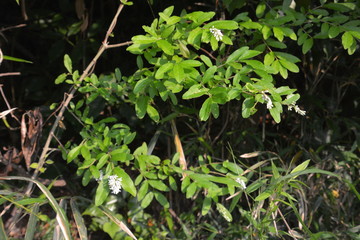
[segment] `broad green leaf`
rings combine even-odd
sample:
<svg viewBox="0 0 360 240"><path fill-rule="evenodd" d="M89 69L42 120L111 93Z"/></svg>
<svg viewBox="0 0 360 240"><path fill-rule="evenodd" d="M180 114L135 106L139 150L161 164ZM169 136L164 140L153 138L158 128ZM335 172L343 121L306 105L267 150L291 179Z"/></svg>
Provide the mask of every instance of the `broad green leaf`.
<svg viewBox="0 0 360 240"><path fill-rule="evenodd" d="M354 39L350 32L345 32L342 36L342 44L344 47L344 49L346 49L350 48L353 43L354 43Z"/></svg>
<svg viewBox="0 0 360 240"><path fill-rule="evenodd" d="M186 192L186 198L188 199L193 197L197 189L197 186L195 182L193 182L187 187Z"/></svg>
<svg viewBox="0 0 360 240"><path fill-rule="evenodd" d="M280 177L280 175L276 165L275 165L273 161L271 163L272 171L274 179L276 179Z"/></svg>
<svg viewBox="0 0 360 240"><path fill-rule="evenodd" d="M203 86L199 84L194 84L196 85L192 85L183 95L182 98L185 99L190 99L197 98L201 96L202 96L208 92L208 88L201 87Z"/></svg>
<svg viewBox="0 0 360 240"><path fill-rule="evenodd" d="M162 182L164 181L158 180L148 180L149 183L151 187L152 187L158 190L165 192L170 190L168 186L165 186L167 185Z"/></svg>
<svg viewBox="0 0 360 240"><path fill-rule="evenodd" d="M71 59L68 54L65 54L64 57L64 65L68 72L71 73L72 73L72 63Z"/></svg>
<svg viewBox="0 0 360 240"><path fill-rule="evenodd" d="M305 40L303 45L302 48L302 53L305 54L312 48L313 44L313 38L309 38Z"/></svg>
<svg viewBox="0 0 360 240"><path fill-rule="evenodd" d="M142 79L137 82L134 88L133 92L136 94L140 93L141 92L151 83L153 79L152 79L149 77Z"/></svg>
<svg viewBox="0 0 360 240"><path fill-rule="evenodd" d="M108 196L110 192L107 182L104 180L102 181L100 181L98 186L96 190L95 199L95 205L98 206L102 205Z"/></svg>
<svg viewBox="0 0 360 240"><path fill-rule="evenodd" d="M166 63L160 66L158 70L156 71L155 76L156 79L161 79L163 78L165 73L166 73L172 69L174 65L174 64L169 62L167 63Z"/></svg>
<svg viewBox="0 0 360 240"><path fill-rule="evenodd" d="M297 73L299 72L299 69L297 65L293 63L286 60L281 59L279 60L281 65L287 69L292 72Z"/></svg>
<svg viewBox="0 0 360 240"><path fill-rule="evenodd" d="M340 28L337 26L331 26L328 33L329 38L334 38L339 35L340 32Z"/></svg>
<svg viewBox="0 0 360 240"><path fill-rule="evenodd" d="M228 20L216 20L218 21L213 21L206 24L204 28L209 28L213 27L218 29L221 30L233 30L238 29L238 23L236 21Z"/></svg>
<svg viewBox="0 0 360 240"><path fill-rule="evenodd" d="M148 189L149 185L146 179L142 184L138 192L137 197L138 201L141 201L145 196L148 193Z"/></svg>
<svg viewBox="0 0 360 240"><path fill-rule="evenodd" d="M288 61L294 63L302 61L297 57L291 54L290 54L283 52L276 52L274 51L275 56L279 58L280 59L284 59Z"/></svg>
<svg viewBox="0 0 360 240"><path fill-rule="evenodd" d="M137 191L135 187L134 183L128 174L122 169L118 167L116 167L113 171L113 173L117 175L118 177L122 178L122 187L125 191L129 192L132 196L136 197Z"/></svg>
<svg viewBox="0 0 360 240"><path fill-rule="evenodd" d="M172 45L167 41L162 39L162 40L157 41L156 43L158 46L158 47L162 49L162 51L169 55L173 55L174 53L174 49Z"/></svg>
<svg viewBox="0 0 360 240"><path fill-rule="evenodd" d="M149 206L152 201L154 197L154 193L152 192L148 192L148 193L143 199L141 203L141 207L145 209L145 208Z"/></svg>
<svg viewBox="0 0 360 240"><path fill-rule="evenodd" d="M209 80L213 78L215 73L217 70L217 66L211 66L213 67L209 67L204 74L202 79L202 83L204 84L208 82Z"/></svg>
<svg viewBox="0 0 360 240"><path fill-rule="evenodd" d="M179 83L183 81L185 77L185 75L184 70L180 63L177 63L176 65L175 63L172 71L175 78L178 83L179 81Z"/></svg>
<svg viewBox="0 0 360 240"><path fill-rule="evenodd" d="M59 84L65 81L65 80L67 76L67 74L65 73L60 74L57 78L56 77L55 84Z"/></svg>
<svg viewBox="0 0 360 240"><path fill-rule="evenodd" d="M211 105L211 112L215 119L217 119L219 115L219 106L218 104L213 102Z"/></svg>
<svg viewBox="0 0 360 240"><path fill-rule="evenodd" d="M203 65L200 61L194 60L185 60L179 63L182 67L186 69L190 69L194 67L198 67L202 65Z"/></svg>
<svg viewBox="0 0 360 240"><path fill-rule="evenodd" d="M261 30L264 40L267 40L272 34L271 28L269 26L265 25L264 24Z"/></svg>
<svg viewBox="0 0 360 240"><path fill-rule="evenodd" d="M247 21L248 22L244 22L240 23L240 26L242 26L246 28L247 29L255 29L260 30L262 27L262 25L257 22Z"/></svg>
<svg viewBox="0 0 360 240"><path fill-rule="evenodd" d="M284 38L284 34L281 28L279 27L273 27L273 32L275 37L281 42L282 42Z"/></svg>
<svg viewBox="0 0 360 240"><path fill-rule="evenodd" d="M142 119L145 115L147 111L148 101L149 103L149 97L147 96L139 96L136 102L135 106L136 114L138 117L138 118Z"/></svg>
<svg viewBox="0 0 360 240"><path fill-rule="evenodd" d="M147 44L154 43L158 41L158 40L159 39L152 36L139 35L132 37L132 41L136 44Z"/></svg>
<svg viewBox="0 0 360 240"><path fill-rule="evenodd" d="M264 1L260 2L257 6L256 9L255 13L256 11L256 15L259 19L260 18L264 15L266 9L266 5Z"/></svg>
<svg viewBox="0 0 360 240"><path fill-rule="evenodd" d="M216 206L219 213L223 216L226 221L231 222L232 222L233 219L231 213L221 204L220 203L216 203Z"/></svg>
<svg viewBox="0 0 360 240"><path fill-rule="evenodd" d="M78 145L80 146L75 147L69 151L69 152L67 156L67 162L69 163L75 159L80 153L82 145Z"/></svg>
<svg viewBox="0 0 360 240"><path fill-rule="evenodd" d="M207 214L211 208L212 199L208 197L205 197L202 205L202 209L201 213L203 216Z"/></svg>
<svg viewBox="0 0 360 240"><path fill-rule="evenodd" d="M170 205L166 197L161 193L157 191L154 191L154 195L156 200L165 208L169 208L170 206Z"/></svg>
<svg viewBox="0 0 360 240"><path fill-rule="evenodd" d="M275 121L276 123L280 123L281 120L282 106L280 103L276 102L273 103L274 106L270 109L269 110L271 115Z"/></svg>
<svg viewBox="0 0 360 240"><path fill-rule="evenodd" d="M213 66L212 62L211 62L210 58L204 55L200 55L201 60L209 67Z"/></svg>
<svg viewBox="0 0 360 240"><path fill-rule="evenodd" d="M212 100L213 99L210 98L206 99L202 105L202 106L199 112L199 116L201 121L205 121L209 118L211 110Z"/></svg>
<svg viewBox="0 0 360 240"><path fill-rule="evenodd" d="M155 121L155 122L159 122L160 118L160 116L157 110L155 109L157 108L155 108L149 104L148 103L147 109L147 113L151 119Z"/></svg>
<svg viewBox="0 0 360 240"><path fill-rule="evenodd" d="M253 98L247 98L243 101L242 108L242 116L243 118L247 118L252 115L253 112L252 109L254 106L255 102Z"/></svg>
<svg viewBox="0 0 360 240"><path fill-rule="evenodd" d="M229 56L226 61L226 63L231 63L229 62L237 61L240 57L241 56L247 51L249 50L249 47L245 46L238 49L231 54Z"/></svg>
<svg viewBox="0 0 360 240"><path fill-rule="evenodd" d="M196 27L198 28L193 29L189 34L187 41L190 44L196 47L196 48L200 48L201 36L203 31L200 27Z"/></svg>
<svg viewBox="0 0 360 240"><path fill-rule="evenodd" d="M274 56L273 52L270 52L266 54L264 58L264 65L269 66L273 63L275 59Z"/></svg>

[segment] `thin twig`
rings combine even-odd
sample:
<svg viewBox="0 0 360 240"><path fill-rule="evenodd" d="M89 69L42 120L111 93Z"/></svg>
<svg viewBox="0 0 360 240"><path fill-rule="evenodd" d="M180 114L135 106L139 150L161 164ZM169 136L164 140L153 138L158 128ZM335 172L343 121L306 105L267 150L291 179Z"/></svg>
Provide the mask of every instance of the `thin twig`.
<svg viewBox="0 0 360 240"><path fill-rule="evenodd" d="M7 73L0 73L0 77L15 76L21 75L21 73L19 72L9 72Z"/></svg>
<svg viewBox="0 0 360 240"><path fill-rule="evenodd" d="M134 42L130 41L127 41L127 42L116 44L111 44L107 46L107 49L120 47L128 45L130 45Z"/></svg>

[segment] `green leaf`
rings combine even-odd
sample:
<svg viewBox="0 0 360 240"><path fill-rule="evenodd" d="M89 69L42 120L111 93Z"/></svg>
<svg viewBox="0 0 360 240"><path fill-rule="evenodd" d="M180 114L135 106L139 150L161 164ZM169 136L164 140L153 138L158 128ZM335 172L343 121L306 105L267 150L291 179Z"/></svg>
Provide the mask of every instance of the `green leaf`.
<svg viewBox="0 0 360 240"><path fill-rule="evenodd" d="M108 196L110 192L108 185L106 182L107 181L101 181L98 186L96 190L95 199L95 205L98 206L99 206L104 203L104 202Z"/></svg>
<svg viewBox="0 0 360 240"><path fill-rule="evenodd" d="M148 103L147 109L147 113L151 119L155 121L155 122L159 122L160 118L160 116L158 112L154 107L149 104Z"/></svg>
<svg viewBox="0 0 360 240"><path fill-rule="evenodd" d="M276 123L280 123L281 120L282 106L280 103L276 102L273 103L273 105L275 106L270 109L269 110L271 115L275 121Z"/></svg>
<svg viewBox="0 0 360 240"><path fill-rule="evenodd" d="M139 96L139 97L136 101L135 107L136 113L139 119L142 119L145 115L147 111L148 101L149 103L149 97L147 96Z"/></svg>
<svg viewBox="0 0 360 240"><path fill-rule="evenodd" d="M310 161L311 160L307 160L305 161L296 167L290 172L293 173L305 170L307 167Z"/></svg>
<svg viewBox="0 0 360 240"><path fill-rule="evenodd" d="M249 50L249 47L245 46L238 49L231 54L230 54L225 63L231 63L229 62L237 61L240 57L241 56L247 51Z"/></svg>
<svg viewBox="0 0 360 240"><path fill-rule="evenodd" d="M228 20L216 20L218 21L214 21L210 22L203 27L206 28L210 29L212 27L216 28L220 30L233 30L238 29L238 23L236 21Z"/></svg>
<svg viewBox="0 0 360 240"><path fill-rule="evenodd" d="M31 65L33 62L23 59L9 56L5 55L3 55L3 59L6 60L18 62L30 63Z"/></svg>
<svg viewBox="0 0 360 240"><path fill-rule="evenodd" d="M173 68L174 64L170 62L166 63L160 66L158 70L156 71L155 76L156 79L162 79L164 76L164 74L171 70Z"/></svg>
<svg viewBox="0 0 360 240"><path fill-rule="evenodd" d="M200 55L201 60L209 67L213 66L212 62L211 62L210 58L204 55Z"/></svg>
<svg viewBox="0 0 360 240"><path fill-rule="evenodd" d="M145 208L149 206L152 201L154 197L154 193L153 192L149 192L143 199L141 203L141 207L145 209Z"/></svg>
<svg viewBox="0 0 360 240"><path fill-rule="evenodd" d="M275 37L281 42L282 42L284 38L284 34L281 28L277 27L273 27L273 32Z"/></svg>
<svg viewBox="0 0 360 240"><path fill-rule="evenodd" d="M201 121L205 121L209 118L211 110L212 100L213 99L210 98L206 99L202 105L202 106L199 112L199 116Z"/></svg>
<svg viewBox="0 0 360 240"><path fill-rule="evenodd" d="M68 72L71 73L72 73L72 63L71 59L68 54L65 54L64 57L64 65Z"/></svg>
<svg viewBox="0 0 360 240"><path fill-rule="evenodd" d="M264 25L261 30L264 40L266 40L272 35L271 28L269 27L270 26Z"/></svg>
<svg viewBox="0 0 360 240"><path fill-rule="evenodd" d="M252 109L253 109L255 102L253 98L247 98L243 101L242 108L242 116L243 118L247 118L252 115L253 111Z"/></svg>
<svg viewBox="0 0 360 240"><path fill-rule="evenodd" d="M271 193L269 192L264 192L262 193L255 198L255 201L262 201L270 197L271 195Z"/></svg>
<svg viewBox="0 0 360 240"><path fill-rule="evenodd" d="M170 205L166 197L161 193L157 191L154 191L155 199L165 208L169 208L170 206Z"/></svg>
<svg viewBox="0 0 360 240"><path fill-rule="evenodd" d="M279 60L281 65L287 69L292 72L297 73L299 72L299 69L297 65L293 63L286 60L281 59Z"/></svg>
<svg viewBox="0 0 360 240"><path fill-rule="evenodd" d="M202 209L201 213L203 216L207 214L211 208L212 199L209 197L205 197L205 198L203 202Z"/></svg>
<svg viewBox="0 0 360 240"><path fill-rule="evenodd" d="M136 94L140 93L141 92L151 83L153 79L152 79L149 77L142 79L137 82L134 88L133 92Z"/></svg>
<svg viewBox="0 0 360 240"><path fill-rule="evenodd" d="M173 55L174 53L174 49L172 45L167 41L162 39L162 40L157 41L156 43L158 46L158 47L162 49L162 51L169 55Z"/></svg>
<svg viewBox="0 0 360 240"><path fill-rule="evenodd" d="M216 203L216 206L219 213L223 216L226 221L231 222L232 222L233 219L231 214L222 204L218 203Z"/></svg>
<svg viewBox="0 0 360 240"><path fill-rule="evenodd" d="M55 84L59 84L65 81L65 80L67 76L67 74L65 73L63 73L59 75L55 80Z"/></svg>
<svg viewBox="0 0 360 240"><path fill-rule="evenodd" d="M329 38L334 38L339 35L340 32L340 28L337 26L331 26L328 33Z"/></svg>
<svg viewBox="0 0 360 240"><path fill-rule="evenodd" d="M259 19L260 18L264 15L266 9L266 5L265 2L261 1L263 2L260 2L256 8L256 15Z"/></svg>
<svg viewBox="0 0 360 240"><path fill-rule="evenodd" d="M209 67L204 74L202 79L202 83L204 84L208 82L209 80L213 78L215 73L217 70L217 66L211 66L213 67Z"/></svg>
<svg viewBox="0 0 360 240"><path fill-rule="evenodd" d="M262 27L262 25L256 22L248 21L247 22L243 22L239 24L247 29L255 29L260 30Z"/></svg>
<svg viewBox="0 0 360 240"><path fill-rule="evenodd" d="M167 185L162 182L164 181L158 180L148 180L148 181L150 185L151 186L156 189L161 191L165 192L170 190L168 186Z"/></svg>
<svg viewBox="0 0 360 240"><path fill-rule="evenodd" d="M186 198L188 199L193 197L197 189L197 186L195 182L193 182L187 187L186 192Z"/></svg>
<svg viewBox="0 0 360 240"><path fill-rule="evenodd" d="M184 69L183 68L180 63L177 63L176 65L175 63L172 71L177 82L179 82L179 83L183 81L185 77Z"/></svg>
<svg viewBox="0 0 360 240"><path fill-rule="evenodd" d="M118 167L116 167L115 169L114 167L113 173L117 175L117 176L122 178L122 188L126 191L130 193L131 195L135 197L137 193L137 191L135 187L134 183L128 174L122 169Z"/></svg>
<svg viewBox="0 0 360 240"><path fill-rule="evenodd" d="M153 43L158 41L158 38L157 38L150 36L141 35L137 35L137 36L132 37L132 42L133 40L134 44L148 44Z"/></svg>
<svg viewBox="0 0 360 240"><path fill-rule="evenodd" d="M342 36L342 44L344 47L344 49L346 49L350 48L353 43L354 43L354 39L350 32L345 32Z"/></svg>
<svg viewBox="0 0 360 240"><path fill-rule="evenodd" d="M142 184L138 192L137 197L138 201L140 201L144 198L148 191L148 190L149 185L146 179Z"/></svg>
<svg viewBox="0 0 360 240"><path fill-rule="evenodd" d="M313 39L311 38L309 38L305 40L303 45L302 48L302 53L305 54L312 48L313 44Z"/></svg>
<svg viewBox="0 0 360 240"><path fill-rule="evenodd" d="M67 156L67 162L69 163L75 159L80 153L82 145L78 145L80 146L75 147L69 151L69 152Z"/></svg>
<svg viewBox="0 0 360 240"><path fill-rule="evenodd" d="M201 96L202 96L208 92L208 88L201 87L203 86L199 84L194 84L196 85L192 85L183 95L182 98L187 100L190 99L197 98Z"/></svg>
<svg viewBox="0 0 360 240"><path fill-rule="evenodd" d="M203 30L201 28L197 27L198 28L193 29L189 34L187 41L190 44L197 48L200 48L201 37Z"/></svg>

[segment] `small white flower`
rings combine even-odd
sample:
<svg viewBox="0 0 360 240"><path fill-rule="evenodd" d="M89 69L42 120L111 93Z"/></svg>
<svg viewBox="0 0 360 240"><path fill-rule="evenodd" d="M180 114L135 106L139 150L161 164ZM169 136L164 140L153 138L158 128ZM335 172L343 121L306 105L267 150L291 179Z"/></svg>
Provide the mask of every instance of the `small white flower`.
<svg viewBox="0 0 360 240"><path fill-rule="evenodd" d="M96 181L99 182L103 180L103 172L104 171L100 170L100 174L99 178L95 178Z"/></svg>
<svg viewBox="0 0 360 240"><path fill-rule="evenodd" d="M295 104L295 103L291 103L293 104L288 105L288 110L293 110L294 108L294 111L300 115L304 116L305 114L306 116L306 112L305 110L301 110L298 105Z"/></svg>
<svg viewBox="0 0 360 240"><path fill-rule="evenodd" d="M237 177L236 182L238 182L243 190L247 189L246 188L246 185L244 181L242 179L238 178Z"/></svg>
<svg viewBox="0 0 360 240"><path fill-rule="evenodd" d="M113 194L119 194L117 193L121 192L122 184L122 180L121 176L120 178L116 175L110 175L108 179L108 183L109 187Z"/></svg>
<svg viewBox="0 0 360 240"><path fill-rule="evenodd" d="M221 30L218 29L213 26L210 28L210 31L216 39L217 41L221 41L223 37L223 32L222 34Z"/></svg>
<svg viewBox="0 0 360 240"><path fill-rule="evenodd" d="M267 94L264 93L266 92L262 92L262 96L263 100L267 103L267 109L269 109L273 108L273 104L271 99L270 98Z"/></svg>

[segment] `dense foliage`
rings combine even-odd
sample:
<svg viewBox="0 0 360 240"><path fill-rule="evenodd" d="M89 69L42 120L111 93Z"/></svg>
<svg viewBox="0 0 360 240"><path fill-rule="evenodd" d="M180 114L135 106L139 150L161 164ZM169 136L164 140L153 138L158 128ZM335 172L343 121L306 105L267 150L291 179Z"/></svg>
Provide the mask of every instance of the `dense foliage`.
<svg viewBox="0 0 360 240"><path fill-rule="evenodd" d="M314 3L303 1L205 1L194 3L155 1L144 2L110 1L54 1L46 6L39 0L32 3L11 1L0 3L0 9L9 11L0 32L1 91L3 102L0 133L2 173L0 239L27 237L41 239L59 238L102 239L288 239L355 239L360 232L359 205L360 195L358 191L360 138L359 129L359 70L360 10L358 1L321 1ZM9 13L22 12L16 18ZM15 235L16 229L24 232Z"/></svg>

